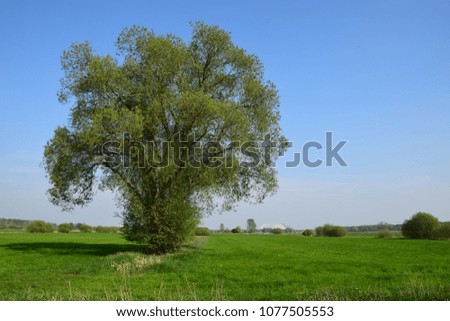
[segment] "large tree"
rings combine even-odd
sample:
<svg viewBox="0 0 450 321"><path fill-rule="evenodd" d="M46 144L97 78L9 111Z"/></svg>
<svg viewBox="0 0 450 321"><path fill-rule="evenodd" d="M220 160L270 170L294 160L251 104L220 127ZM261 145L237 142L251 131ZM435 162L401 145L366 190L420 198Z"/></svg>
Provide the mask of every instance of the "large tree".
<svg viewBox="0 0 450 321"><path fill-rule="evenodd" d="M277 184L273 163L284 143L279 124L279 99L275 86L263 78L263 66L259 59L233 44L229 34L216 26L209 26L199 22L193 25L192 38L188 43L171 34L158 35L144 27L134 26L123 30L117 40L118 57L95 54L89 43L75 43L62 54L62 68L64 72L59 98L61 102L72 104L68 125L56 129L53 137L45 146L44 163L51 185L49 192L51 202L71 211L74 206L83 206L92 200L96 187L115 192L123 213L124 233L127 238L147 245L150 251L163 252L175 250L189 238L202 216L212 211L220 200L220 209L227 210L240 201L261 201L276 190Z"/></svg>

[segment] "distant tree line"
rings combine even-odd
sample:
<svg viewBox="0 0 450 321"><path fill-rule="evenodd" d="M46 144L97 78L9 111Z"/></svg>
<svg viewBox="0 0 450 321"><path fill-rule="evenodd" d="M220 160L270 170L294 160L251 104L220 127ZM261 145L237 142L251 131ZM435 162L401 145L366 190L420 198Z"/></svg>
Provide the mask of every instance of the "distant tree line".
<svg viewBox="0 0 450 321"><path fill-rule="evenodd" d="M68 233L72 231L86 232L109 233L116 233L120 231L120 228L113 226L91 226L87 224L81 223L64 223L60 224L50 223L40 220L30 220L12 219L0 218L0 230L5 229L9 229L26 230L32 233L47 233L55 231L62 233Z"/></svg>
<svg viewBox="0 0 450 321"><path fill-rule="evenodd" d="M28 220L14 219L0 218L0 229L23 229L33 221Z"/></svg>
<svg viewBox="0 0 450 321"><path fill-rule="evenodd" d="M400 232L402 229L402 224L392 224L384 222L379 222L381 223L369 225L347 226L339 227L344 229L348 232L368 232L391 231L395 231ZM281 234L276 228L274 232L271 228L257 229L256 224L254 219L247 219L247 228L248 229L244 230L238 227L231 229L225 228L224 223L220 224L220 228L214 232L229 233L234 231L234 233L253 233L257 232L268 233ZM307 230L306 235L315 234L315 231L309 229L305 230L299 230L288 227L282 231L283 234L299 233L304 234L302 233ZM342 235L342 230L337 233ZM319 226L319 235L321 230Z"/></svg>
<svg viewBox="0 0 450 321"><path fill-rule="evenodd" d="M69 233L73 231L75 232L90 233L94 232L99 233L118 233L120 230L120 228L112 226L92 226L85 224L80 223L76 224L70 223L63 223L56 226L56 227L49 223L40 220L32 222L26 226L26 231L33 233L51 233L56 230L59 233Z"/></svg>
<svg viewBox="0 0 450 321"><path fill-rule="evenodd" d="M302 234L303 236L332 237L345 237L349 233L354 232L364 233L364 232L376 234L379 239L386 239L395 237L400 234L395 232L402 232L403 237L407 238L445 240L450 238L450 222L441 222L435 217L427 213L417 213L407 220L402 224L390 224L385 222L381 222L377 224L370 225L348 226L342 226L327 224L319 226L314 229L296 230L290 227L282 228L266 228L258 229L255 220L250 217L247 221L247 228L245 229L238 226L228 230L222 222L217 230L210 230L205 227L197 227L195 231L195 235L200 236L207 236L213 233L231 233L236 234L251 233L294 234Z"/></svg>
<svg viewBox="0 0 450 321"><path fill-rule="evenodd" d="M375 232L387 230L390 231L401 231L402 225L403 224L391 224L384 222L380 222L380 223L373 225L369 225L349 226L344 227L346 228L348 232Z"/></svg>

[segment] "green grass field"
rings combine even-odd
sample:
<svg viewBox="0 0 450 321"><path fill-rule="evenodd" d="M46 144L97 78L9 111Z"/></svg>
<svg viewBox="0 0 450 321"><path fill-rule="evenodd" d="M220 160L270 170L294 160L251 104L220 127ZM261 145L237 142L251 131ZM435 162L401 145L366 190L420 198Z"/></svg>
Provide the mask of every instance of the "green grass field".
<svg viewBox="0 0 450 321"><path fill-rule="evenodd" d="M199 238L179 253L161 256L141 255L139 246L125 241L119 234L77 233L57 234L0 233L0 300L450 300L450 241L433 241L396 239L378 239L368 234L343 238L321 238L292 235L241 235L225 234Z"/></svg>

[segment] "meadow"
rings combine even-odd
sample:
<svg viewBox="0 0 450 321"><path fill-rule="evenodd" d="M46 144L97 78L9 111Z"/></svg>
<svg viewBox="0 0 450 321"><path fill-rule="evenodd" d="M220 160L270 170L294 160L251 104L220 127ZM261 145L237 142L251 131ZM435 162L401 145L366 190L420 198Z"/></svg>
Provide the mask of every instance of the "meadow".
<svg viewBox="0 0 450 321"><path fill-rule="evenodd" d="M356 234L343 238L305 237L297 235L225 234L215 234L208 237L198 237L188 246L178 253L155 256L142 254L140 246L124 240L120 234L74 233L31 234L10 232L0 234L0 300L450 300L450 241L405 240L401 238L379 239L373 234Z"/></svg>

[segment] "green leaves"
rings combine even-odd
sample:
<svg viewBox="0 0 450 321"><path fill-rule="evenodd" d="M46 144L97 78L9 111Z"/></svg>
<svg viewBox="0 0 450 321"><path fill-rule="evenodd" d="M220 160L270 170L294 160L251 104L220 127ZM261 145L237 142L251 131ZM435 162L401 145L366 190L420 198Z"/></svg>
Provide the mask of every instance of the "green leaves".
<svg viewBox="0 0 450 321"><path fill-rule="evenodd" d="M71 132L65 127L60 127L55 130L54 138L46 145L44 153L44 167L53 186L48 192L52 203L60 206L65 210L70 210L76 205L82 206L92 200L94 177L97 165L94 161L90 148L78 138L76 134Z"/></svg>
<svg viewBox="0 0 450 321"><path fill-rule="evenodd" d="M197 21L193 26L192 40L188 43L173 35L158 35L144 27L134 26L123 30L116 43L120 57L96 55L88 43L74 43L61 57L64 74L59 97L61 102L73 102L69 126L58 128L45 148L44 162L52 187L49 191L51 202L66 209L91 202L97 174L102 187L120 192L124 219L128 228L125 234L131 239L149 244L158 240L176 239L172 245L164 245L164 251L180 246L200 217L213 210L214 199L220 197L224 202L224 208L229 209L239 200L260 201L276 190L276 171L263 161L258 166L242 167L238 164L245 156L238 150L228 155L232 158L231 166L209 166L208 162L201 162L203 156L198 150L193 154L187 151L195 144L215 143L224 146L263 141L266 134L270 133L272 141L278 145L285 141L279 126L279 101L275 86L263 79L263 66L256 56L248 54L232 42L230 34L215 26L209 26ZM115 163L105 162L105 144L109 144L106 149L109 154L118 156ZM192 157L197 157L201 160L192 166ZM167 156L167 164L162 163L163 154ZM276 159L277 155L274 151L269 158ZM178 239L173 236L178 233L183 236Z"/></svg>

